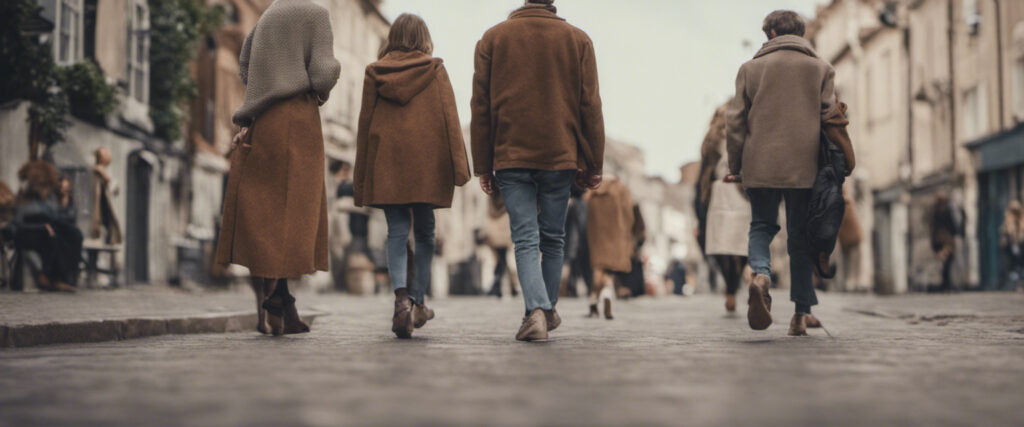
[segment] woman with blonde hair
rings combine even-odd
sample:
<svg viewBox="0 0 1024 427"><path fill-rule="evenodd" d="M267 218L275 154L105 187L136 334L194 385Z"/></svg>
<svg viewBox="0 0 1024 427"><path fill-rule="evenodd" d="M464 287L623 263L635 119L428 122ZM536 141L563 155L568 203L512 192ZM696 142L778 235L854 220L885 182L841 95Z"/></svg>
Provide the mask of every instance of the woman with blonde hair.
<svg viewBox="0 0 1024 427"><path fill-rule="evenodd" d="M469 182L470 172L453 90L442 60L431 56L433 46L428 28L420 17L403 13L393 23L386 43L380 51L379 60L367 67L358 129L354 184L356 205L383 208L388 226L387 263L390 279L396 296L392 330L399 338L410 338L414 329L422 327L435 313L424 305L424 294L430 283L432 258L435 247L435 221L433 209L451 207L455 187ZM415 240L412 277L407 272L408 253L407 246L408 238L412 227Z"/></svg>
<svg viewBox="0 0 1024 427"><path fill-rule="evenodd" d="M287 279L328 269L325 163L325 153L319 108L327 99L339 76L340 65L333 55L333 35L328 10L308 0L275 0L263 14L243 44L239 60L240 77L246 88L244 105L234 114L233 122L242 128L233 141L230 175L223 208L223 222L217 248L216 263L220 265L237 264L248 267L253 277L260 313L258 330L275 334L308 332L309 328L298 316L294 298L288 290Z"/></svg>

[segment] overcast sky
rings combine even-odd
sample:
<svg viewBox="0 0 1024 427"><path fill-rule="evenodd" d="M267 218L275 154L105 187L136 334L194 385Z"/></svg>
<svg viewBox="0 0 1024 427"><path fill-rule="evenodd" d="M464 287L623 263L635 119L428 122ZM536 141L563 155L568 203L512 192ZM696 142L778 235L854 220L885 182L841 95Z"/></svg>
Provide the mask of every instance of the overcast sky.
<svg viewBox="0 0 1024 427"><path fill-rule="evenodd" d="M608 136L639 146L644 150L648 172L672 180L678 179L678 166L699 157L699 147L714 109L728 98L734 90L734 79L738 67L752 55L765 39L760 30L764 16L774 9L793 9L809 17L824 0L556 0L560 15L589 34L595 45ZM469 124L474 45L487 29L507 18L508 13L522 4L524 0L384 0L383 13L392 20L403 12L415 13L423 17L430 28L435 46L435 56L443 58L452 79L462 122Z"/></svg>

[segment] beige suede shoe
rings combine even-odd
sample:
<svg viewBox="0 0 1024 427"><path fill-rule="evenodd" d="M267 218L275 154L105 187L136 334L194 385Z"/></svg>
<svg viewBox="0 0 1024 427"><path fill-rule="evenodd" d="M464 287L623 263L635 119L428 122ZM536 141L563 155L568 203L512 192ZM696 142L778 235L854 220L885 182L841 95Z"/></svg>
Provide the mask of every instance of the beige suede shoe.
<svg viewBox="0 0 1024 427"><path fill-rule="evenodd" d="M544 310L538 308L531 311L529 315L525 317L521 326L516 336L516 340L523 341L529 341L544 340L548 338L547 322L545 316Z"/></svg>

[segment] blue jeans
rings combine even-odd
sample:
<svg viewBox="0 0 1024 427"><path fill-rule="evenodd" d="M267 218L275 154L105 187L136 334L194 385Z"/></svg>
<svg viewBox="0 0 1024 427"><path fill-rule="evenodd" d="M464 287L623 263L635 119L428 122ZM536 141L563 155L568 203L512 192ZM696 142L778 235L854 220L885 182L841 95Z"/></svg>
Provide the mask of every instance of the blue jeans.
<svg viewBox="0 0 1024 427"><path fill-rule="evenodd" d="M784 198L786 207L787 245L790 261L790 272L791 276L790 299L799 306L811 307L818 303L812 280L813 268L809 253L805 234L808 217L809 202L811 191L807 189L779 189L758 188L746 190L750 200L752 212L752 219L749 235L749 265L756 274L771 275L771 264L770 245L775 236L779 232L778 217L780 203Z"/></svg>
<svg viewBox="0 0 1024 427"><path fill-rule="evenodd" d="M495 175L497 183L510 217L512 239L515 245L515 257L527 312L539 308L551 311L557 302L564 256L565 223L571 187L575 177L575 171L549 171L529 169L510 169L497 171Z"/></svg>
<svg viewBox="0 0 1024 427"><path fill-rule="evenodd" d="M392 205L383 207L388 225L388 233L386 245L388 273L394 290L408 287L409 296L418 304L423 304L425 291L429 287L431 278L431 267L435 246L435 227L434 206L425 204L414 204L410 205ZM408 280L408 255L407 246L410 228L414 228L415 246L413 261L414 267L412 284Z"/></svg>

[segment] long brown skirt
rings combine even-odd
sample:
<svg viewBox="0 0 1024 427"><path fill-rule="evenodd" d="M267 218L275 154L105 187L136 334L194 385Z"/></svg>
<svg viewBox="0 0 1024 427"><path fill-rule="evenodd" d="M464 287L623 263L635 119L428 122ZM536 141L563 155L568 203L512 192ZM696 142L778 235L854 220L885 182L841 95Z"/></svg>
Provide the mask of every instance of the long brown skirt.
<svg viewBox="0 0 1024 427"><path fill-rule="evenodd" d="M236 264L248 267L254 276L268 278L292 278L328 269L328 237L325 185L325 153L318 104L312 95L300 95L278 103L257 118L251 129L251 144L243 144L232 154L229 179L224 201L222 226L217 245L216 262L221 265Z"/></svg>

